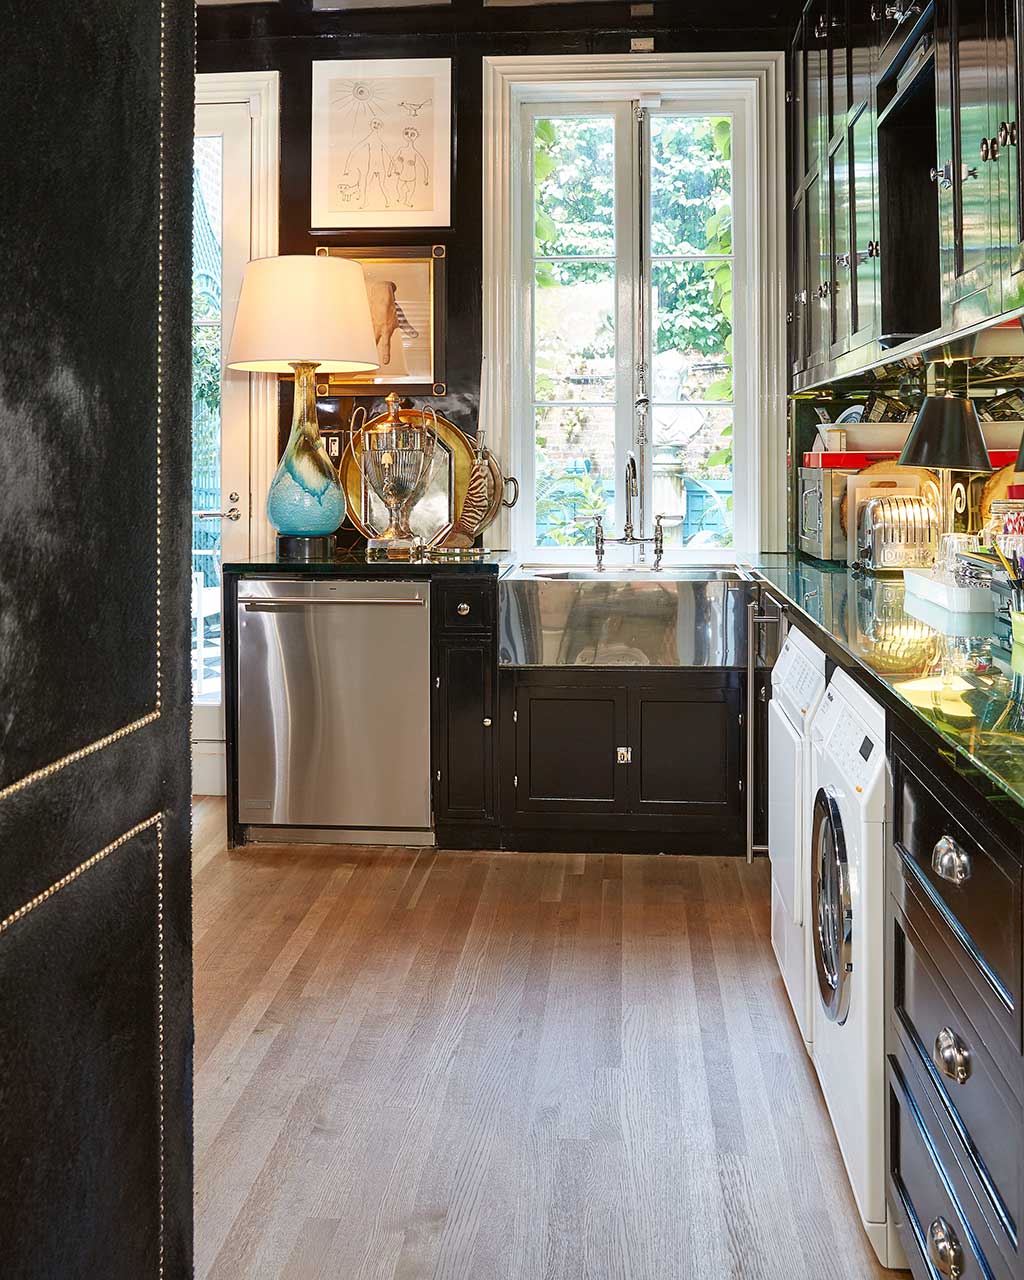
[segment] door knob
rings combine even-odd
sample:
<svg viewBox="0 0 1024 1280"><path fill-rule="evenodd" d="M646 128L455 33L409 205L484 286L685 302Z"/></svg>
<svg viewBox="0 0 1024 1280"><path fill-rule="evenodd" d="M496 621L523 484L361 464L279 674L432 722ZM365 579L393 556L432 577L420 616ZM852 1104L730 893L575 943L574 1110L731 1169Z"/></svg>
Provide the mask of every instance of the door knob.
<svg viewBox="0 0 1024 1280"><path fill-rule="evenodd" d="M969 1079L972 1067L970 1051L957 1034L950 1027L943 1027L936 1037L933 1052L934 1059L941 1072L948 1078L962 1085Z"/></svg>
<svg viewBox="0 0 1024 1280"><path fill-rule="evenodd" d="M193 511L192 515L194 519L204 520L211 519L225 519L233 522L238 521L241 517L241 511L236 507L232 507L225 511Z"/></svg>
<svg viewBox="0 0 1024 1280"><path fill-rule="evenodd" d="M941 878L958 887L970 878L972 870L970 854L949 835L943 835L933 847L931 861L932 870Z"/></svg>
<svg viewBox="0 0 1024 1280"><path fill-rule="evenodd" d="M458 604L456 611L459 616L464 617L470 613L470 604L463 602Z"/></svg>
<svg viewBox="0 0 1024 1280"><path fill-rule="evenodd" d="M956 1280L963 1275L964 1255L962 1247L951 1225L944 1217L940 1216L931 1223L928 1230L928 1246L929 1256L939 1273L950 1280Z"/></svg>

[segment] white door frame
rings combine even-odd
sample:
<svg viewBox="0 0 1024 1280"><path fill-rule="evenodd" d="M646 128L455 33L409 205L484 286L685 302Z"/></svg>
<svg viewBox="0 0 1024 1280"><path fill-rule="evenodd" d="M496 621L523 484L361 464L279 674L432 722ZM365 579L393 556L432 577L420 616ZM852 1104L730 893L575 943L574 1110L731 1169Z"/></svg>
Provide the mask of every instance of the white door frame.
<svg viewBox="0 0 1024 1280"><path fill-rule="evenodd" d="M226 129L243 109L249 125L248 155L230 176L226 168L224 197L225 225L233 227L237 238L240 218L249 222L231 258L248 260L278 253L279 158L279 72L244 72L196 76L197 133L202 131L198 117L201 108L208 121L221 107ZM230 423L235 436L231 451L241 461L236 477L224 474L225 504L227 489L237 489L243 496L237 504L245 514L244 525L223 525L229 560L272 550L274 533L266 516L266 496L277 462L278 417L276 376L225 373L222 407L226 432ZM193 792L197 794L224 794L226 789L224 743L224 698L218 708L197 707L193 715ZM222 351L228 349L242 276L236 265L231 278L226 280L222 302Z"/></svg>
<svg viewBox="0 0 1024 1280"><path fill-rule="evenodd" d="M196 105L244 103L249 107L252 124L251 203L251 258L272 256L278 253L280 120L279 73L275 71L198 74L196 78ZM278 403L276 375L249 374L250 405L250 467L249 538L251 555L265 554L274 550L274 532L266 516L266 499L278 459ZM226 350L234 317L227 317L223 332Z"/></svg>
<svg viewBox="0 0 1024 1280"><path fill-rule="evenodd" d="M512 426L515 335L522 329L521 305L514 286L513 265L521 235L521 212L515 201L514 167L518 159L520 105L533 100L552 101L562 91L568 100L582 93L620 99L629 86L642 85L647 92L669 94L685 81L747 89L756 105L752 143L755 170L758 256L751 266L751 279L758 280L755 364L758 428L748 466L760 546L737 549L751 553L785 548L786 378L785 345L786 232L784 118L784 52L488 57L483 58L483 377L480 424L496 454L507 467L513 454ZM510 521L504 510L496 530L495 544L510 546Z"/></svg>

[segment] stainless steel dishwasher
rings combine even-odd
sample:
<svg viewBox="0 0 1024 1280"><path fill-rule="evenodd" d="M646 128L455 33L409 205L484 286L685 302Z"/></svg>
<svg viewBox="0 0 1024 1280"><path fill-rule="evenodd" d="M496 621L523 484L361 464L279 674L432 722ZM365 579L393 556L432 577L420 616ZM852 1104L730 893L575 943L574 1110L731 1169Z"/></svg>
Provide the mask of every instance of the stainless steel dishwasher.
<svg viewBox="0 0 1024 1280"><path fill-rule="evenodd" d="M432 844L430 771L430 660L429 583L319 579L245 578L238 585L238 716L237 749L239 822L248 827L250 840L317 839L336 842Z"/></svg>

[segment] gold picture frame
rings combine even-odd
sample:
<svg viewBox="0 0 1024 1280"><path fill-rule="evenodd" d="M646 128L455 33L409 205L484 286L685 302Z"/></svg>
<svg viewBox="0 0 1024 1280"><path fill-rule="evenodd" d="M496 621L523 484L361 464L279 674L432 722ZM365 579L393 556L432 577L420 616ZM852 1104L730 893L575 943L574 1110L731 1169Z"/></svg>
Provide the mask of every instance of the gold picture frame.
<svg viewBox="0 0 1024 1280"><path fill-rule="evenodd" d="M403 395L436 396L446 395L445 368L446 334L446 246L437 244L429 246L379 247L317 246L316 256L338 256L361 262L367 278L367 291L381 365L378 370L363 374L332 373L317 385L318 395L378 395L394 390Z"/></svg>

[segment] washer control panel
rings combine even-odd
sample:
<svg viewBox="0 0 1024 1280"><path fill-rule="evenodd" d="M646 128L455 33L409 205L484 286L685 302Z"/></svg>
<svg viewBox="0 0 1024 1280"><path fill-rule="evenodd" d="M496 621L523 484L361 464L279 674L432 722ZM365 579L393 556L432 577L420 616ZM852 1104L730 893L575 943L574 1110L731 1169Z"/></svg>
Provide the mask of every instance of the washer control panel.
<svg viewBox="0 0 1024 1280"><path fill-rule="evenodd" d="M839 765L848 784L859 793L867 792L884 769L884 742L867 728L851 706L830 687L826 692L815 722L815 730L819 733L830 757Z"/></svg>
<svg viewBox="0 0 1024 1280"><path fill-rule="evenodd" d="M772 684L775 691L784 690L792 704L805 716L816 706L824 686L824 675L791 640L787 639L772 672Z"/></svg>

